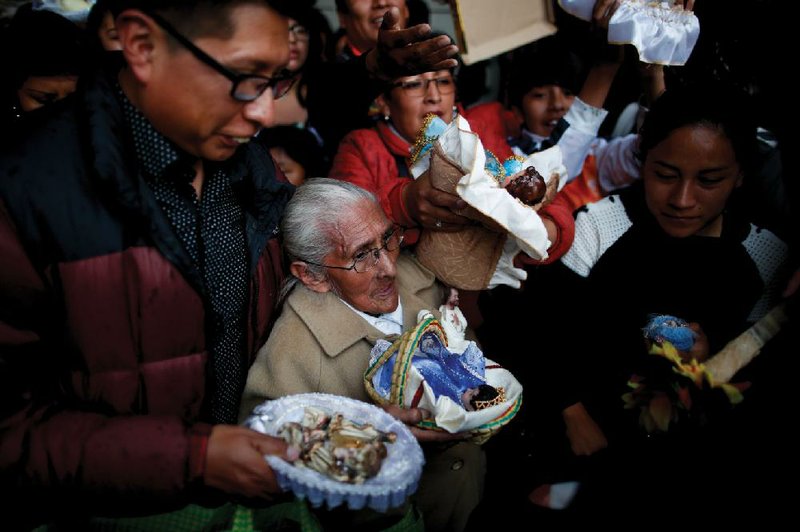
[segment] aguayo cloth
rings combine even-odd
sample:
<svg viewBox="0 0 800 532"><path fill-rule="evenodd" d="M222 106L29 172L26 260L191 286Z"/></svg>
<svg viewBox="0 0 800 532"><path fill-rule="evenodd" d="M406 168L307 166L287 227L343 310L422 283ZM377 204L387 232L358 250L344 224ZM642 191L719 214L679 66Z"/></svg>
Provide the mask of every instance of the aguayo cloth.
<svg viewBox="0 0 800 532"><path fill-rule="evenodd" d="M684 10L680 4L676 5L666 1L623 0L609 22L608 39L611 44L631 44L636 46L641 62L676 66L685 65L699 37L700 28L698 19L693 12ZM590 21L595 0L559 0L559 4L567 12L584 20Z"/></svg>
<svg viewBox="0 0 800 532"><path fill-rule="evenodd" d="M370 396L380 404L393 404L407 408L423 408L433 413L434 421L423 421L420 425L426 428L438 428L453 433L470 431L476 436L475 441L481 443L512 419L521 406L523 388L510 372L485 357L474 342L470 342L462 353L447 350L447 339L439 322L428 313L415 328L405 333L393 343L385 340L378 340L371 352L369 368L365 374L365 385ZM467 391L482 384L488 384L503 391L506 400L479 410L469 411L463 407L462 395Z"/></svg>
<svg viewBox="0 0 800 532"><path fill-rule="evenodd" d="M462 395L468 390L485 383L485 359L475 343L471 341L463 354L451 353L438 335L431 332L425 332L420 339L418 348L411 363L436 397L445 396L458 406L462 404ZM394 355L380 368L373 378L376 391L387 398L391 395L392 375L397 357ZM375 349L381 353L391 347L391 342L379 339Z"/></svg>

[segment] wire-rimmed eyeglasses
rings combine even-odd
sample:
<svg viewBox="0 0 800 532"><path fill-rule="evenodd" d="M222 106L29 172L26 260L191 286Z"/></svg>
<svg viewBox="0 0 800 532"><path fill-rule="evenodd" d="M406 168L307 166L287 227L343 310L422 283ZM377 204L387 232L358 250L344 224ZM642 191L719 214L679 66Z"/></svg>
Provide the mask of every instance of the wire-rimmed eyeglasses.
<svg viewBox="0 0 800 532"><path fill-rule="evenodd" d="M360 251L353 256L353 263L347 267L320 264L308 261L303 261L309 264L327 268L345 270L354 270L358 273L365 273L371 270L380 260L381 251L385 250L388 254L399 250L404 238L404 234L405 228L398 226L393 226L391 230L384 235L381 247Z"/></svg>
<svg viewBox="0 0 800 532"><path fill-rule="evenodd" d="M249 74L238 74L225 67L197 46L173 27L168 21L158 14L153 12L148 12L149 16L163 29L190 52L199 60L224 76L232 82L230 96L240 102L250 102L256 100L268 89L272 89L273 98L277 99L285 95L291 88L295 81L295 77L288 70L284 70L272 77L261 76Z"/></svg>

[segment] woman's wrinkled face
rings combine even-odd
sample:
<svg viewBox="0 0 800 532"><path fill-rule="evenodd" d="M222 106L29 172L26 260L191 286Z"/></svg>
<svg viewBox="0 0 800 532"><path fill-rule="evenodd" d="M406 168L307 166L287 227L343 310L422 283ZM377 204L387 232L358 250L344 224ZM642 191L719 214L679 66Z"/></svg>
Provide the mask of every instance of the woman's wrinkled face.
<svg viewBox="0 0 800 532"><path fill-rule="evenodd" d="M424 118L427 114L432 113L439 117L447 123L452 122L455 99L455 81L450 71L442 70L413 76L398 78L389 94L381 96L379 104L383 113L388 116L392 124L396 129L408 142L413 143L422 126Z"/></svg>
<svg viewBox="0 0 800 532"><path fill-rule="evenodd" d="M722 228L722 215L731 194L742 182L742 173L730 141L720 129L711 126L696 124L678 128L648 152L642 170L647 206L664 232L673 237L704 236L720 236Z"/></svg>
<svg viewBox="0 0 800 532"><path fill-rule="evenodd" d="M21 110L24 112L29 112L60 100L64 98L75 91L78 78L77 76L31 76L25 80L18 90L17 94Z"/></svg>
<svg viewBox="0 0 800 532"><path fill-rule="evenodd" d="M327 272L330 289L351 306L363 312L375 315L392 312L397 308L399 297L396 282L396 264L400 250L388 251L384 248L380 253L380 258L370 270L362 273L351 270L328 268ZM358 204L356 208L339 222L335 234L331 235L334 245L333 251L326 256L324 264L333 266L348 267L362 254L384 246L387 235L392 233L394 228L377 203L366 200Z"/></svg>

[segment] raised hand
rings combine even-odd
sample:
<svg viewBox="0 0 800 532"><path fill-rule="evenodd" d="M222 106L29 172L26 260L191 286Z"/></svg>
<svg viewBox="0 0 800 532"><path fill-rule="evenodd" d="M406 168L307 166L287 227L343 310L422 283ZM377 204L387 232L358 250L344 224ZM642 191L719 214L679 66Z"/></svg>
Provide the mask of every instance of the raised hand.
<svg viewBox="0 0 800 532"><path fill-rule="evenodd" d="M367 67L371 74L381 79L386 80L425 72L455 68L458 64L454 56L458 53L458 49L446 35L430 38L431 28L427 23L404 29L399 26L399 9L391 6L384 16L378 36L377 46L368 52L366 60Z"/></svg>

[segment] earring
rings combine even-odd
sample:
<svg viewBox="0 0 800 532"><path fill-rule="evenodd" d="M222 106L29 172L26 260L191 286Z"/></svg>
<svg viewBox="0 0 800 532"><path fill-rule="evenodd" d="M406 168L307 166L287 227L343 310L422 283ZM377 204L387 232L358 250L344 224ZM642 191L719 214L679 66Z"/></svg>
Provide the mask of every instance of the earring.
<svg viewBox="0 0 800 532"><path fill-rule="evenodd" d="M382 116L384 122L388 122L390 120L390 116L388 114L384 114L383 117Z"/></svg>

